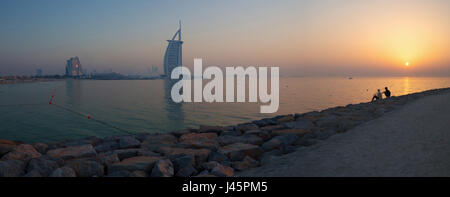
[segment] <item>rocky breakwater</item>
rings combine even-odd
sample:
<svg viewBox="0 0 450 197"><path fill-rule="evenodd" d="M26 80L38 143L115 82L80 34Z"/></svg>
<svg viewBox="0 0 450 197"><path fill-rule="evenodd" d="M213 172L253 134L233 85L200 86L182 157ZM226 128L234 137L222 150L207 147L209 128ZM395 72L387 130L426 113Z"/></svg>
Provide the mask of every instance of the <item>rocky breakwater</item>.
<svg viewBox="0 0 450 197"><path fill-rule="evenodd" d="M150 134L138 134L130 136L113 136L104 138L90 137L79 140L68 140L60 142L46 144L42 143L28 144L0 139L0 176L11 177L23 176L28 177L168 177L176 176L181 177L199 176L204 177L222 177L233 176L236 171L241 171L263 165L269 160L276 159L279 155L291 153L301 146L310 146L328 138L333 135L344 132L360 124L374 119L411 101L424 96L440 93L449 89L440 89L396 97L370 103L354 104L301 114L292 114L257 120L247 123L224 127L218 126L201 126L197 129L188 129L166 133Z"/></svg>

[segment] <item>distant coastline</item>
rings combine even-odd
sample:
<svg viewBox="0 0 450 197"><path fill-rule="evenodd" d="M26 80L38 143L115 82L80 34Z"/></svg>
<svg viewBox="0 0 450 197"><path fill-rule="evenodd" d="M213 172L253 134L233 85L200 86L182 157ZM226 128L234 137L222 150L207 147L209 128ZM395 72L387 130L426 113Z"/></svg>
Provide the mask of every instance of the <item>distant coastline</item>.
<svg viewBox="0 0 450 197"><path fill-rule="evenodd" d="M11 76L7 77L0 77L0 85L14 84L21 83L26 83L43 82L58 81L63 79L64 78L52 77L48 77L50 78L44 77L37 77L19 76Z"/></svg>
<svg viewBox="0 0 450 197"><path fill-rule="evenodd" d="M116 75L106 75L100 74L100 75L81 77L76 78L57 75L53 76L40 77L26 76L12 76L0 77L0 85L14 84L23 83L46 82L57 81L68 79L90 80L156 80L165 78L162 76L149 77L133 76L127 76L118 74Z"/></svg>

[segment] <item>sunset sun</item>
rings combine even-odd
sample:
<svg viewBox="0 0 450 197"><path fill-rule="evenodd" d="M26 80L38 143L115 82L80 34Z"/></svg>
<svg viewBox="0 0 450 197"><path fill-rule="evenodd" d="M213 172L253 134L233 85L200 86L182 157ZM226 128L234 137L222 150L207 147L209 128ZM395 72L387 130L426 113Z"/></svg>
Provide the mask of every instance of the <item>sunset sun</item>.
<svg viewBox="0 0 450 197"><path fill-rule="evenodd" d="M409 62L405 62L405 66L408 67L409 67Z"/></svg>

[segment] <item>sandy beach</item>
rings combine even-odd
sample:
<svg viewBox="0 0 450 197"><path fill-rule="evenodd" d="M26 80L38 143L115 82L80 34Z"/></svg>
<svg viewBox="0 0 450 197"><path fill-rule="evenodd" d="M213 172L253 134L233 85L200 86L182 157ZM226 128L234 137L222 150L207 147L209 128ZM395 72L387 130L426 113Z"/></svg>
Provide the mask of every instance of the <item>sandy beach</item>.
<svg viewBox="0 0 450 197"><path fill-rule="evenodd" d="M278 157L274 157L261 167L248 170L237 174L239 176L276 177L295 176L293 177L326 176L340 177L345 176L381 176L385 177L398 176L402 177L421 176L450 176L450 93L448 90L440 94L424 97L407 104L399 109L390 112L377 119L362 124L346 132L332 136L328 139L312 146L299 148L295 152Z"/></svg>

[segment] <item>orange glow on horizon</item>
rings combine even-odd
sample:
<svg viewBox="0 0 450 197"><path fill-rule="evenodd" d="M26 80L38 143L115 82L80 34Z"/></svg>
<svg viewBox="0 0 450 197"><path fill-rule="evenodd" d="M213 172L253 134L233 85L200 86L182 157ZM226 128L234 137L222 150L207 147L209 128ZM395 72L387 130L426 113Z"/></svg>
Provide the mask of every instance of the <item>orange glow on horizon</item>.
<svg viewBox="0 0 450 197"><path fill-rule="evenodd" d="M300 61L304 61L306 65L317 65L325 69L331 68L352 70L373 71L380 71L384 73L405 73L405 67L411 72L432 70L446 65L449 60L448 53L450 40L447 34L450 30L449 26L441 25L446 23L445 12L434 5L417 2L406 7L396 3L390 8L374 3L379 6L367 7L355 5L339 10L329 10L329 13L316 17L313 24L308 24L303 42L298 46L306 46L302 52ZM379 15L382 9L384 15ZM410 63L414 62L414 66Z"/></svg>

